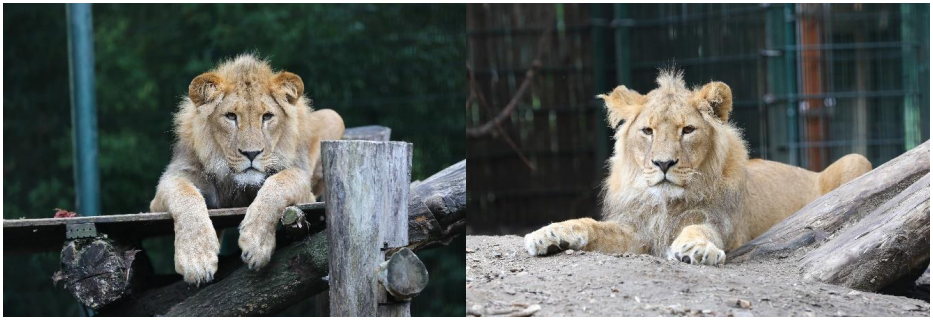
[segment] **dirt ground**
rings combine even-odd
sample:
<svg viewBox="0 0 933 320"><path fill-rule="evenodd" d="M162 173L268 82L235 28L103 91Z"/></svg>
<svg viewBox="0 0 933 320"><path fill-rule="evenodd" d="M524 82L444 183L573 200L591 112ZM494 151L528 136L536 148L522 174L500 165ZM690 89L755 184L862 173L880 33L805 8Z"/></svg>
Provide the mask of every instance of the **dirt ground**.
<svg viewBox="0 0 933 320"><path fill-rule="evenodd" d="M518 236L467 236L466 305L468 315L479 316L530 314L534 316L917 316L930 317L929 302L904 297L862 292L838 286L802 280L792 259L747 262L715 267L691 265L647 255L608 255L592 252L570 251L543 257L531 257L524 251L522 238Z"/></svg>

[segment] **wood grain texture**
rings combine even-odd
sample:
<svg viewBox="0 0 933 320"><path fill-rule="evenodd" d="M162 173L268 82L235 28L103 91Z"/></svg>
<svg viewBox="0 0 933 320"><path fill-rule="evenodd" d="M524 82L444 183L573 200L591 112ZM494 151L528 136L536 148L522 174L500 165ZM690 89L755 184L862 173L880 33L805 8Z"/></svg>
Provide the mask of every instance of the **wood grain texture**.
<svg viewBox="0 0 933 320"><path fill-rule="evenodd" d="M837 234L829 241L807 254L802 260L801 270L805 279L840 285L864 291L876 291L909 274L915 274L928 266L930 245L930 177L928 173L899 194L876 209L854 225Z"/></svg>
<svg viewBox="0 0 933 320"><path fill-rule="evenodd" d="M374 316L386 314L399 315L408 312L397 310L409 306L379 305L380 300L385 301L384 289L381 294L376 279L376 272L385 258L383 248L402 247L408 244L407 217L412 147L410 143L399 142L345 141L323 141L321 150L324 176L327 234L329 247L330 287L330 315L335 316Z"/></svg>
<svg viewBox="0 0 933 320"><path fill-rule="evenodd" d="M199 287L190 286L181 281L133 295L99 314L109 316L127 315L134 316L176 315L251 316L272 315L302 300L328 290L328 282L323 277L327 275L328 257L328 246L326 234L321 232L299 241L278 248L266 269L254 273L243 267L238 257L230 261L221 261L214 283ZM465 231L466 205L453 205L446 207L448 211L436 210L438 219L424 206L418 206L427 200L416 194L415 189L420 188L427 190L448 190L449 194L441 195L446 199L465 199L465 184L456 181L466 181L465 162L462 161L417 184L411 184L409 207L421 207L423 211L409 212L407 226L420 226L409 230L410 238L407 247L415 251L445 243ZM459 188L435 188L432 184L459 185ZM459 217L455 221L449 217Z"/></svg>
<svg viewBox="0 0 933 320"><path fill-rule="evenodd" d="M930 143L928 141L856 179L817 199L752 241L732 251L727 253L728 259L735 262L764 257L788 257L799 250L808 251L832 238L837 232L856 223L896 196L930 171Z"/></svg>
<svg viewBox="0 0 933 320"><path fill-rule="evenodd" d="M171 216L166 212L146 213L65 218L21 219L3 220L4 254L60 250L66 234L66 225L72 224L91 223L95 224L98 232L120 240L126 243L131 243L138 239L163 235L170 235L174 233L174 229ZM224 228L237 226L245 215L247 208L209 209L209 216L215 228ZM296 205L308 215L315 211L320 216L324 211L324 202Z"/></svg>

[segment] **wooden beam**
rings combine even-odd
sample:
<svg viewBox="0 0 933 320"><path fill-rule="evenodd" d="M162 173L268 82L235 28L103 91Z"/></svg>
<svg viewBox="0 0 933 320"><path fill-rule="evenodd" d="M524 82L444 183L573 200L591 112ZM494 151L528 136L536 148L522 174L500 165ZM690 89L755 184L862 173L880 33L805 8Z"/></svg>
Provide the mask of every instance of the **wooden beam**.
<svg viewBox="0 0 933 320"><path fill-rule="evenodd" d="M165 211L155 213L146 213L66 218L18 219L3 219L4 254L33 252L40 251L59 251L66 238L66 226L74 224L95 224L98 233L106 234L110 237L120 239L126 243L130 243L134 240L148 237L173 234L173 224L171 216ZM237 226L244 216L247 208L229 208L209 210L211 220L215 228L224 228ZM312 216L316 219L323 215L324 205L323 201L318 203L303 204L296 206L304 211L306 216Z"/></svg>

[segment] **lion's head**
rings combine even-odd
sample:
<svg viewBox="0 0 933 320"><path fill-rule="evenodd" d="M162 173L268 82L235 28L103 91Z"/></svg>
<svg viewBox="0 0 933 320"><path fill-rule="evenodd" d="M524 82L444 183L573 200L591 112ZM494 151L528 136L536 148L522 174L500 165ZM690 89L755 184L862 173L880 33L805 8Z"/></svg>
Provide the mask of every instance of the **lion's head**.
<svg viewBox="0 0 933 320"><path fill-rule="evenodd" d="M224 62L215 69L195 77L189 87L188 99L183 101L180 112L176 116L177 131L180 142L193 149L206 172L215 176L232 178L239 186L258 186L270 175L291 165L296 154L299 119L311 111L303 94L304 85L300 77L290 72L274 72L266 61L259 60L251 55L243 55L231 60Z"/></svg>
<svg viewBox="0 0 933 320"><path fill-rule="evenodd" d="M657 80L658 87L644 95L620 85L610 93L597 96L605 101L610 126L616 128L614 154L611 160L611 175L606 186L609 192L635 191L639 194L649 194L664 201L683 198L694 194L702 197L703 192L697 193L692 191L716 189L714 179L722 179L723 168L737 140L742 153L747 153L738 131L728 120L732 105L732 95L730 87L721 82L712 82L700 88L691 90L685 86L681 72L662 71Z"/></svg>

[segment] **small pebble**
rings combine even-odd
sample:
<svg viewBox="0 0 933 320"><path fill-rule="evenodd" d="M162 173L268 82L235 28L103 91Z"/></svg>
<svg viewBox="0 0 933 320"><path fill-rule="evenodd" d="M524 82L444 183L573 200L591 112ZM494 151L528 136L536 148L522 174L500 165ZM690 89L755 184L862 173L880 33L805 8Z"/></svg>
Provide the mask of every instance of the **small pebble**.
<svg viewBox="0 0 933 320"><path fill-rule="evenodd" d="M573 251L575 250L569 249L565 251L565 254L570 255L571 255L575 252Z"/></svg>

